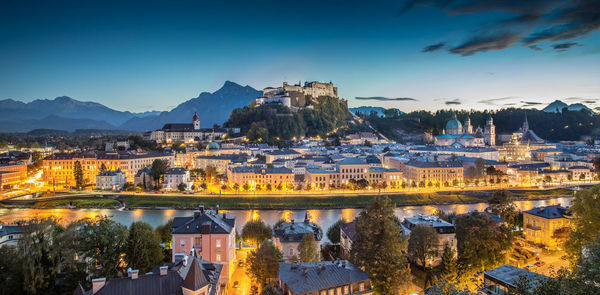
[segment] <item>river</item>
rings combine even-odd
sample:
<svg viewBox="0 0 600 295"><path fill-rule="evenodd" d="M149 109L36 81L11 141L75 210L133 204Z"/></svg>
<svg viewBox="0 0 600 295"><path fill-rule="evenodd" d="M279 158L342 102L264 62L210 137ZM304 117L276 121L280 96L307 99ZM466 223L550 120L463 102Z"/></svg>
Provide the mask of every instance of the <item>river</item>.
<svg viewBox="0 0 600 295"><path fill-rule="evenodd" d="M162 210L136 209L129 211L123 211L112 209L44 209L22 208L9 209L1 208L0 213L0 222L7 224L20 220L35 218L41 218L53 216L59 218L62 223L66 224L79 219L101 215L107 215L116 221L129 226L132 222L142 220L154 226L165 223L171 218L181 216L188 216L192 215L193 210L180 210L170 209ZM259 217L268 224L272 225L282 218L288 219L303 220L307 210L221 210L236 217L237 221L236 226L239 233L245 223L253 218ZM487 207L486 203L470 204L427 205L419 206L405 206L396 208L395 214L401 219L419 214L431 214L437 209L460 214L467 213L474 210L481 211ZM308 211L310 219L326 231L329 227L339 219L351 220L360 213L361 209L317 209ZM549 199L539 200L515 201L516 206L522 210L528 210L536 207L560 204L564 206L570 206L571 197L561 197ZM325 236L324 242L328 240Z"/></svg>

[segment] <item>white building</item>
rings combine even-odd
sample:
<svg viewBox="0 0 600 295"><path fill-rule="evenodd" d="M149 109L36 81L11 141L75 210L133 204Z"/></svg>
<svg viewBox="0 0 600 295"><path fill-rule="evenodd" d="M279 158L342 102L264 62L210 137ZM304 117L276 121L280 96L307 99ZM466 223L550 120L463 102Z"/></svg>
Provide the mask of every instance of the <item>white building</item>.
<svg viewBox="0 0 600 295"><path fill-rule="evenodd" d="M104 170L99 173L96 177L96 189L101 190L108 190L117 191L122 189L126 182L126 177L124 173L119 169L115 170Z"/></svg>
<svg viewBox="0 0 600 295"><path fill-rule="evenodd" d="M172 191L178 190L178 188L181 183L185 183L186 188L184 189L189 190L193 184L190 178L190 173L188 169L182 168L171 168L166 171L164 175L164 180L162 185L163 189L168 190L174 190Z"/></svg>

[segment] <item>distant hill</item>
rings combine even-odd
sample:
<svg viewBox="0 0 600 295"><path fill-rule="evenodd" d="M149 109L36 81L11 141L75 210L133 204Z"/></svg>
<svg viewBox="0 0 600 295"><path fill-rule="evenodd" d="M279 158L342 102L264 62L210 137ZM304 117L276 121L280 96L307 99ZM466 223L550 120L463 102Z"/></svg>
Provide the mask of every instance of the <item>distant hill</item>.
<svg viewBox="0 0 600 295"><path fill-rule="evenodd" d="M190 123L195 111L198 114L202 127L210 127L214 124L223 124L229 117L233 109L240 108L246 106L256 98L262 95L262 91L257 90L249 86L243 86L227 80L220 89L212 93L206 92L201 93L197 98L193 98L179 105L170 111L161 113L157 116L149 116L142 118L134 118L124 123L120 128L126 130L151 130L160 128L166 123Z"/></svg>
<svg viewBox="0 0 600 295"><path fill-rule="evenodd" d="M10 99L0 100L0 132L26 132L36 129L52 129L63 130L72 132L78 129L90 129L146 131L160 128L166 123L190 122L194 112L198 113L202 126L207 127L225 122L233 109L245 106L263 93L249 86L242 86L228 80L221 88L213 93L203 92L197 97L182 103L172 110L163 112L155 111L136 113L115 110L95 102L86 102L77 100L64 96L53 99L40 99L27 103Z"/></svg>
<svg viewBox="0 0 600 295"><path fill-rule="evenodd" d="M550 104L543 109L544 112L551 113L562 113L563 108L567 108L570 111L576 111L585 110L591 113L594 113L594 111L588 107L581 103L576 103L569 105L559 100L556 100Z"/></svg>
<svg viewBox="0 0 600 295"><path fill-rule="evenodd" d="M364 106L359 106L361 107L357 107L349 108L350 111L355 114L361 114L368 115L372 112L370 111L374 111L376 112L378 116L384 116L384 111L387 109L382 107ZM397 109L395 110L398 110L399 114L403 114L405 113Z"/></svg>

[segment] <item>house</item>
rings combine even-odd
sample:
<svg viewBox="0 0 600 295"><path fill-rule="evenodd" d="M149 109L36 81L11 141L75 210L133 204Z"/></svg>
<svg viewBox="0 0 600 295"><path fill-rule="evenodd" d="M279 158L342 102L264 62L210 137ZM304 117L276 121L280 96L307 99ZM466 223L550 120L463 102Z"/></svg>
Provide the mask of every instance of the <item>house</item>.
<svg viewBox="0 0 600 295"><path fill-rule="evenodd" d="M320 242L323 236L323 231L319 226L311 222L308 217L308 211L305 216L305 220L302 222L295 222L293 219L289 222L284 222L277 226L273 230L273 241L276 247L282 252L284 261L290 261L299 256L299 246L302 239L305 234L313 234L318 250L320 247Z"/></svg>
<svg viewBox="0 0 600 295"><path fill-rule="evenodd" d="M520 279L521 277L525 277L528 281L531 287L548 279L549 277L506 264L485 272L484 274L483 289L480 291L484 294L495 295L506 295L516 288L516 284Z"/></svg>
<svg viewBox="0 0 600 295"><path fill-rule="evenodd" d="M444 162L432 161L434 162L418 161L410 161L405 164L404 176L407 181L413 184L421 183L421 185L427 185L429 181L434 184L439 182L445 186L450 185L455 185L463 182L463 175L464 169L462 163L452 161Z"/></svg>
<svg viewBox="0 0 600 295"><path fill-rule="evenodd" d="M236 221L235 217L219 212L218 208L214 210L206 210L201 206L199 210L194 212L192 217L175 217L173 221L172 232L172 261L176 261L187 255L193 251L202 259L215 263L223 265L223 270L222 281L226 282L231 276L235 262L235 225Z"/></svg>
<svg viewBox="0 0 600 295"><path fill-rule="evenodd" d="M350 253L354 239L356 238L356 233L357 235L355 221L351 221L353 222L345 223L340 225L340 244L345 253Z"/></svg>
<svg viewBox="0 0 600 295"><path fill-rule="evenodd" d="M281 159L286 160L290 160L301 157L302 155L294 150L291 150L284 149L280 150L275 150L265 153L265 159L267 164L271 164L273 161Z"/></svg>
<svg viewBox="0 0 600 295"><path fill-rule="evenodd" d="M186 255L179 261L163 266L157 266L151 272L141 275L138 270L128 270L128 276L124 277L111 279L107 281L106 278L97 278L92 280L92 290L86 291L79 285L73 294L106 295L132 295L136 294L153 295L175 295L186 294L220 295L225 293L226 287L221 282L223 265L213 263L201 259L192 255Z"/></svg>
<svg viewBox="0 0 600 295"><path fill-rule="evenodd" d="M96 177L96 189L101 190L110 190L115 191L122 190L126 182L126 177L124 173L119 169L115 170L102 170Z"/></svg>
<svg viewBox="0 0 600 295"><path fill-rule="evenodd" d="M441 262L441 258L445 245L447 244L454 249L456 254L457 246L457 241L455 235L455 225L443 220L436 216L419 214L419 215L412 217L407 217L401 224L403 235L410 235L411 231L418 225L422 224L433 227L438 232L438 241L437 248L438 256L427 262L434 266L439 264Z"/></svg>
<svg viewBox="0 0 600 295"><path fill-rule="evenodd" d="M169 168L165 173L163 177L163 183L162 185L163 189L175 191L175 190L179 190L179 185L183 183L185 186L185 190L190 190L193 184L190 178L190 173L188 169L182 168Z"/></svg>
<svg viewBox="0 0 600 295"><path fill-rule="evenodd" d="M337 295L354 294L375 294L367 274L346 260L338 260L336 261L306 262L299 263L295 262L288 263L282 262L279 266L279 283L284 295L328 295L333 294Z"/></svg>
<svg viewBox="0 0 600 295"><path fill-rule="evenodd" d="M554 206L539 207L523 212L523 221L524 229L523 233L526 239L536 244L542 244L551 247L559 246L557 240L553 238L553 236L556 230L569 227L571 214L568 209L559 205L552 205Z"/></svg>
<svg viewBox="0 0 600 295"><path fill-rule="evenodd" d="M230 167L227 173L228 184L232 186L236 184L240 186L247 184L252 188L258 185L263 186L269 185L276 186L281 184L284 188L289 185L293 185L295 181L294 178L294 174L292 170L287 168L256 168L243 166Z"/></svg>
<svg viewBox="0 0 600 295"><path fill-rule="evenodd" d="M148 189L150 189L154 187L154 180L152 174L152 170L151 166L147 166L142 169L138 170L134 178L134 186L137 186L141 184L143 188Z"/></svg>
<svg viewBox="0 0 600 295"><path fill-rule="evenodd" d="M5 225L0 222L0 247L5 246L16 246L18 242L21 238L25 231L23 227L16 225Z"/></svg>

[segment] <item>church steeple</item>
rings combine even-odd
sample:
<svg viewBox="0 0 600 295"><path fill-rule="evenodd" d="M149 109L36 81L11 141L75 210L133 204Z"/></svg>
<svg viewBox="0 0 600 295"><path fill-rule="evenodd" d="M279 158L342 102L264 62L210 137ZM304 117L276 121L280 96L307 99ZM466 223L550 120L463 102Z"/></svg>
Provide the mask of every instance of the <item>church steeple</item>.
<svg viewBox="0 0 600 295"><path fill-rule="evenodd" d="M528 118L527 120L527 115L525 114L523 125L522 127L523 133L526 133L528 131L529 127Z"/></svg>

